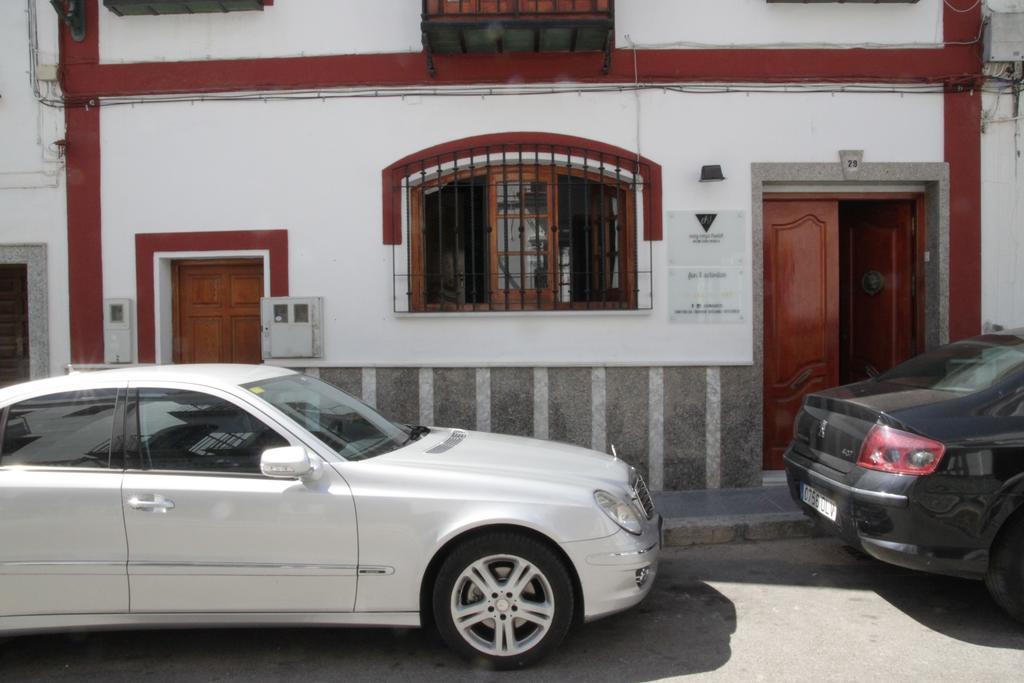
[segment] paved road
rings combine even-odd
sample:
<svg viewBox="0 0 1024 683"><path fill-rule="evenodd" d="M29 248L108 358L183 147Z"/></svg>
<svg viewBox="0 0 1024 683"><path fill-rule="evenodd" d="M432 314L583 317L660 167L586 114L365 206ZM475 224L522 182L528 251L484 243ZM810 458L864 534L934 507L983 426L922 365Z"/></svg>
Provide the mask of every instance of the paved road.
<svg viewBox="0 0 1024 683"><path fill-rule="evenodd" d="M555 656L528 671L502 674L476 669L449 654L442 646L420 631L341 629L162 631L21 637L0 644L0 679L8 683L26 680L69 681L288 681L353 680L456 681L645 681L689 676L728 681L923 680L1019 681L1024 669L1024 627L1008 619L992 604L980 583L920 574L884 565L850 552L830 538L668 549L653 594L637 610L577 629Z"/></svg>

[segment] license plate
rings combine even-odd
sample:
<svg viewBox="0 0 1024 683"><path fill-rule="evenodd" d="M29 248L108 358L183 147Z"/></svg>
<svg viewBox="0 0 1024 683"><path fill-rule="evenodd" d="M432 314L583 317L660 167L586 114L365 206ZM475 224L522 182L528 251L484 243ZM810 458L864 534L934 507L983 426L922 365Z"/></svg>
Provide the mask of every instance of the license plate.
<svg viewBox="0 0 1024 683"><path fill-rule="evenodd" d="M837 505L813 488L805 484L801 483L801 500L834 523L837 518Z"/></svg>

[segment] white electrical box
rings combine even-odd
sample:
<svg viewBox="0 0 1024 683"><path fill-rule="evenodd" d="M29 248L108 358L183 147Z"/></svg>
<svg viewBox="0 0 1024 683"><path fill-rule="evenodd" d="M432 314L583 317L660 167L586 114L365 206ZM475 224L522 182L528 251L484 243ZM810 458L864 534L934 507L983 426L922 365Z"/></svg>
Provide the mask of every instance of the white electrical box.
<svg viewBox="0 0 1024 683"><path fill-rule="evenodd" d="M323 302L322 297L270 297L261 299L262 355L263 359L284 358L323 358L322 316Z"/></svg>
<svg viewBox="0 0 1024 683"><path fill-rule="evenodd" d="M992 12L986 24L984 38L985 62L1016 62L1024 60L1024 12Z"/></svg>
<svg viewBox="0 0 1024 683"><path fill-rule="evenodd" d="M132 344L131 299L105 299L104 304L104 361L108 364L124 364L131 363L133 359Z"/></svg>

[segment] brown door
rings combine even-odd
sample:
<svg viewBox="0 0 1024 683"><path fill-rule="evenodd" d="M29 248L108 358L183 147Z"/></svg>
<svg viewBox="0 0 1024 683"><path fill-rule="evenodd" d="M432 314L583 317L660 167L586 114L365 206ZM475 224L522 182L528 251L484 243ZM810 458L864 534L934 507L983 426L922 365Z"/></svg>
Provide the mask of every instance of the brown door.
<svg viewBox="0 0 1024 683"><path fill-rule="evenodd" d="M261 260L236 259L234 260L178 261L173 264L174 291L174 360L178 363L262 363L260 343L260 299L263 294L263 269Z"/></svg>
<svg viewBox="0 0 1024 683"><path fill-rule="evenodd" d="M0 265L0 386L5 386L28 380L30 375L28 333L27 284L27 270L25 265Z"/></svg>
<svg viewBox="0 0 1024 683"><path fill-rule="evenodd" d="M840 325L840 384L864 380L888 369L912 356L915 348L914 330L913 234L914 201L875 202L852 201L840 203L840 232L842 261L840 267L841 320Z"/></svg>
<svg viewBox="0 0 1024 683"><path fill-rule="evenodd" d="M839 320L838 262L839 250L839 216L837 201L766 201L764 208L764 469L781 469L783 452L792 437L793 421L806 393L838 385L839 369L838 324Z"/></svg>
<svg viewBox="0 0 1024 683"><path fill-rule="evenodd" d="M915 269L917 199L798 199L770 198L764 204L764 469L780 469L783 465L782 456L791 439L794 420L805 394L871 377L912 356L919 348Z"/></svg>

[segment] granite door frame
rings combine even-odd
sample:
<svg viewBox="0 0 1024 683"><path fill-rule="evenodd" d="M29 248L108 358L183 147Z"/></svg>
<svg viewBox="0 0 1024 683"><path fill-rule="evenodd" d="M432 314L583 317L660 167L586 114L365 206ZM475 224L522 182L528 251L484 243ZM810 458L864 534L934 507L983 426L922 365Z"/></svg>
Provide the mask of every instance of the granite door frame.
<svg viewBox="0 0 1024 683"><path fill-rule="evenodd" d="M47 252L45 244L0 244L0 264L14 264L26 266L28 316L29 356L30 379L48 378L50 367L49 333Z"/></svg>
<svg viewBox="0 0 1024 683"><path fill-rule="evenodd" d="M752 163L751 168L752 210L753 366L723 368L722 385L722 453L748 454L752 466L754 453L759 464L762 457L763 362L764 320L763 208L765 193L812 192L818 194L859 192L897 192L909 185L923 187L926 219L925 310L925 344L928 349L949 342L949 168L946 162L916 163L862 163L855 178L845 178L841 163ZM753 401L741 420L723 409L735 401ZM750 475L750 485L759 485L760 469Z"/></svg>

